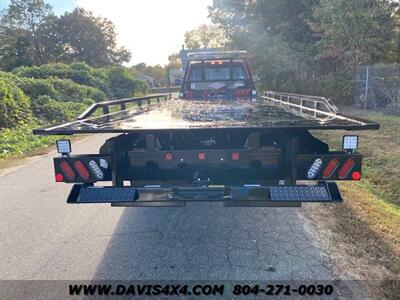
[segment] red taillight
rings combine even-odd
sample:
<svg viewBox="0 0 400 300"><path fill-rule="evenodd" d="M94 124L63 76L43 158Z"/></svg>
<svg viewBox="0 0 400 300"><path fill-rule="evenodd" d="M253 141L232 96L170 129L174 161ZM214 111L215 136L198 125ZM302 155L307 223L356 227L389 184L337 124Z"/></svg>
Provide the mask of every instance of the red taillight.
<svg viewBox="0 0 400 300"><path fill-rule="evenodd" d="M338 175L340 179L342 179L346 178L349 174L350 172L356 164L353 158L349 158L343 165L341 169L339 171Z"/></svg>
<svg viewBox="0 0 400 300"><path fill-rule="evenodd" d="M206 158L206 154L202 152L201 151L198 155L198 159L201 160L205 160Z"/></svg>
<svg viewBox="0 0 400 300"><path fill-rule="evenodd" d="M325 168L322 174L324 179L330 178L333 174L337 168L339 164L339 160L336 158L335 158L331 160Z"/></svg>
<svg viewBox="0 0 400 300"><path fill-rule="evenodd" d="M194 96L193 95L192 91L188 90L186 92L185 90L184 96L185 98L190 99Z"/></svg>
<svg viewBox="0 0 400 300"><path fill-rule="evenodd" d="M67 161L63 160L59 165L59 166L68 180L72 181L73 180L76 178L76 174L75 173Z"/></svg>
<svg viewBox="0 0 400 300"><path fill-rule="evenodd" d="M168 152L168 153L165 154L165 160L170 161L174 160L173 159L173 154Z"/></svg>
<svg viewBox="0 0 400 300"><path fill-rule="evenodd" d="M57 173L55 176L56 183L57 182L63 182L64 180L64 178L62 174L61 173Z"/></svg>
<svg viewBox="0 0 400 300"><path fill-rule="evenodd" d="M356 171L352 173L352 179L355 180L360 180L361 178L361 173L357 171Z"/></svg>
<svg viewBox="0 0 400 300"><path fill-rule="evenodd" d="M82 161L78 160L74 162L74 166L75 168L78 172L81 178L85 181L89 180L90 176L90 174L88 170L85 165L84 165Z"/></svg>
<svg viewBox="0 0 400 300"><path fill-rule="evenodd" d="M240 153L236 152L233 152L231 155L231 159L234 161L238 161L240 158Z"/></svg>

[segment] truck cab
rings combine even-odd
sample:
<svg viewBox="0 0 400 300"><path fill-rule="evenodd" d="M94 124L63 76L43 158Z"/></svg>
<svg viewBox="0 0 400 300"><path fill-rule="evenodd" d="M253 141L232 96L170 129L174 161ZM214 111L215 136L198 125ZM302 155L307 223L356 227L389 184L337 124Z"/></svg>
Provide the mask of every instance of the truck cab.
<svg viewBox="0 0 400 300"><path fill-rule="evenodd" d="M246 100L255 99L257 94L247 61L245 57L246 51L220 51L216 52L197 52L188 54L188 62L186 66L179 98L190 100L212 100L216 99L225 100Z"/></svg>

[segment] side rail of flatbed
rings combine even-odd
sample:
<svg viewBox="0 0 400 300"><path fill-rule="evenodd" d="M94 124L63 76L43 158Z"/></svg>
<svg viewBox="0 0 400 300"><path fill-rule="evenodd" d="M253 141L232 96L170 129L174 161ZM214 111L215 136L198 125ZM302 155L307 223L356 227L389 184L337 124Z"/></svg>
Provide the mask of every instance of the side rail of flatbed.
<svg viewBox="0 0 400 300"><path fill-rule="evenodd" d="M119 108L119 111L123 111L127 109L127 104L131 103L135 103L138 107L142 107L144 105L150 105L153 99L159 102L162 100L167 100L172 98L172 93L164 93L162 94L155 94L143 97L129 98L107 101L95 103L88 107L82 114L78 116L78 120L88 119L91 116L100 108L102 108L103 115L107 116L111 113L110 108L115 107Z"/></svg>
<svg viewBox="0 0 400 300"><path fill-rule="evenodd" d="M336 106L331 103L329 99L322 97L298 94L284 93L271 91L267 91L260 97L273 105L276 105L292 113L302 117L316 120L323 123L335 119L349 121L361 125L365 125L364 122L345 116L339 114Z"/></svg>
<svg viewBox="0 0 400 300"><path fill-rule="evenodd" d="M88 129L88 133L96 131L99 127L99 125L105 126L122 121L126 115L140 113L148 109L153 105L172 99L172 93L164 93L160 94L153 94L141 97L119 99L94 103L78 116L76 120L62 124L46 128L33 129L33 133L38 135L57 134L58 130L70 126L86 126ZM76 133L78 130L71 129L61 133L67 135Z"/></svg>

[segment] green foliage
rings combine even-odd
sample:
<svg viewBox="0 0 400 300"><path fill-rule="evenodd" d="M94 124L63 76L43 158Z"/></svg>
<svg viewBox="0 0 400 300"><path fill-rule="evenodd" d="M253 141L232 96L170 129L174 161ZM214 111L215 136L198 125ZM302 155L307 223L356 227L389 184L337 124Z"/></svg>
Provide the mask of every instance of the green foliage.
<svg viewBox="0 0 400 300"><path fill-rule="evenodd" d="M149 76L154 80L153 84L157 87L162 86L166 86L168 77L167 73L168 71L168 66L154 65L156 66L147 65L144 63L139 63L132 68L134 73L138 76L142 74Z"/></svg>
<svg viewBox="0 0 400 300"><path fill-rule="evenodd" d="M74 83L72 80L66 79L52 78L44 79L21 78L17 83L18 85L31 99L33 101L39 97L39 96L46 95L56 100L78 102L83 102L86 98L92 99L96 101L100 101L106 99L106 95L99 90L94 88Z"/></svg>
<svg viewBox="0 0 400 300"><path fill-rule="evenodd" d="M3 73L0 73L0 128L7 128L22 124L28 121L30 117L29 100L24 94L21 89L16 86L7 76L2 76Z"/></svg>
<svg viewBox="0 0 400 300"><path fill-rule="evenodd" d="M145 93L147 90L147 86L144 85L143 82L134 79L131 71L126 68L122 67L113 67L109 69L107 75L109 84L113 94L113 97L117 99L122 98L132 97L136 93Z"/></svg>
<svg viewBox="0 0 400 300"><path fill-rule="evenodd" d="M92 68L84 63L76 63L69 65L61 63L55 63L53 64L46 64L32 67L22 66L12 70L12 73L20 77L29 77L37 79L46 79L52 77L56 77L62 79L69 79L78 84L84 85L96 88L100 90L104 93L111 96L111 92L109 87L107 84L107 77L106 70L101 68Z"/></svg>
<svg viewBox="0 0 400 300"><path fill-rule="evenodd" d="M22 65L28 66L45 64L53 62L64 62L68 63L79 62L85 62L92 66L108 66L129 61L131 56L129 51L123 48L117 48L115 28L111 22L104 18L93 16L91 12L78 8L59 17L54 15L51 7L42 0L12 0L9 6L0 17L0 69L9 70Z"/></svg>
<svg viewBox="0 0 400 300"><path fill-rule="evenodd" d="M397 2L386 0L306 0L300 1L284 0L236 1L226 0L215 0L210 10L212 21L223 29L230 40L230 47L248 50L250 63L254 72L261 75L263 88L281 91L327 96L339 104L349 104L353 102L355 72L360 65L381 62L394 62L399 60L399 34L395 29L399 19L396 15Z"/></svg>
<svg viewBox="0 0 400 300"><path fill-rule="evenodd" d="M185 44L188 49L211 48L224 47L227 42L226 38L223 31L218 27L214 25L210 25L202 24L197 28L186 32L184 35Z"/></svg>
<svg viewBox="0 0 400 300"><path fill-rule="evenodd" d="M55 141L61 137L57 136L41 136L33 135L32 129L41 126L36 123L27 123L29 124L20 125L14 128L0 129L0 160L6 158L20 156L27 153L41 149L45 148L47 146L54 144Z"/></svg>
<svg viewBox="0 0 400 300"><path fill-rule="evenodd" d="M67 12L59 18L57 29L60 35L62 41L68 48L68 52L64 55L69 62L83 61L92 66L105 66L113 64L118 64L129 61L131 57L130 52L123 48L116 48L116 37L115 28L112 22L104 18L99 17L95 17L92 13L81 8L76 8L71 13Z"/></svg>
<svg viewBox="0 0 400 300"><path fill-rule="evenodd" d="M46 95L40 95L32 105L32 111L36 117L49 123L61 123L66 121L70 121L74 119L81 113L85 110L90 102L81 103L69 102L64 102L55 100Z"/></svg>

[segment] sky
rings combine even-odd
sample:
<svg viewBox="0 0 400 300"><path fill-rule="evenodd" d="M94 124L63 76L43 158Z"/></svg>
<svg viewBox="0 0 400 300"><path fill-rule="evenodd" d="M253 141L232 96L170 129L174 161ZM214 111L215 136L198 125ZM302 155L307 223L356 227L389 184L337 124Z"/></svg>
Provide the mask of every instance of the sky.
<svg viewBox="0 0 400 300"><path fill-rule="evenodd" d="M189 30L193 29L204 23L209 24L207 5L208 6L212 4L212 0L49 0L45 1L53 6L53 10L57 15L61 14L65 11L71 11L77 6L82 7L93 12L96 15L104 17L113 22L116 27L118 45L126 47L132 54L132 59L128 65L144 62L149 65L161 64L162 65L168 63L168 55L179 51L184 41L184 33ZM6 8L11 0L0 0L0 9Z"/></svg>

